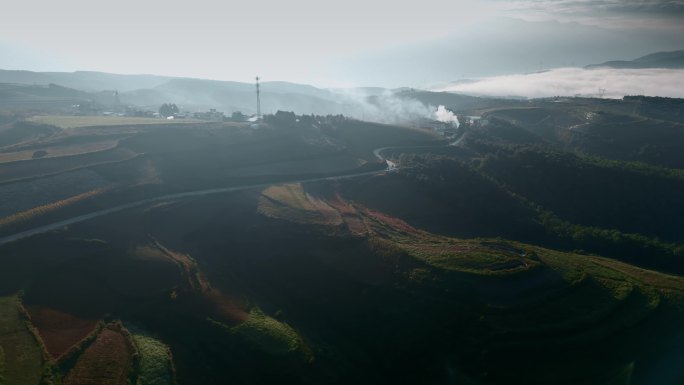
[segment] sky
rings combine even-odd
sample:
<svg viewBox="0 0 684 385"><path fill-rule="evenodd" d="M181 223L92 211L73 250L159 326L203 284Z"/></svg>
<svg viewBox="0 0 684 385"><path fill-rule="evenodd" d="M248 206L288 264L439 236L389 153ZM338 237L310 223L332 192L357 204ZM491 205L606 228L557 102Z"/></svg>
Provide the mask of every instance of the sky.
<svg viewBox="0 0 684 385"><path fill-rule="evenodd" d="M366 0L329 1L321 0L296 0L230 1L196 0L191 2L124 0L113 1L73 0L52 1L8 0L3 6L3 21L0 25L0 68L42 71L63 71L86 70L131 74L143 73L250 82L257 73L265 80L284 80L327 87L366 86L416 86L468 78L511 74L541 69L583 65L614 59L629 59L660 50L684 49L684 0L424 0L420 1Z"/></svg>

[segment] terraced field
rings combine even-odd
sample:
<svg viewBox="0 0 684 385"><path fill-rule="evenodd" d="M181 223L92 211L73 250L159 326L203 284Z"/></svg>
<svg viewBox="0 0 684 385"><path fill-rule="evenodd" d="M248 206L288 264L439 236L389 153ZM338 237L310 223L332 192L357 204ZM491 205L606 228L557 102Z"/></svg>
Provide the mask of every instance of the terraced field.
<svg viewBox="0 0 684 385"><path fill-rule="evenodd" d="M498 216L511 201L489 191L490 179L468 177L475 167L465 163L467 149L455 149L464 156L448 163L437 154L433 163L416 156L408 168L417 181L414 188L401 191L403 173L382 175L365 171L358 160L372 157L371 145L394 132L392 126L355 124L347 131L328 122L326 128L290 126L274 132L237 127L208 126L204 129L148 128L126 141L125 147L142 158L27 182L5 182L8 199L33 185L32 196L38 201L53 186L66 194L62 200L111 183L118 188L63 213L65 217L80 209L101 214L0 246L2 285L8 293L20 291L40 340L32 339L38 357L37 372L42 375L41 341L48 352L47 377L63 384L175 384L200 385L230 383L260 384L271 383L326 384L429 383L564 385L671 385L666 381L650 382L650 374L665 362L676 380L684 375L673 362L681 362L684 318L684 278L644 269L563 246L557 246L493 232L452 233L424 225L432 221L459 221L465 228L484 220L480 203L491 204L490 219L510 222L516 214ZM354 179L282 177L305 170L316 170L315 160L329 155L341 167L361 167ZM420 130L400 129L395 142L435 143L433 136ZM0 385L15 375L7 344L0 345ZM419 198L430 202L435 211L422 213L423 223L406 215ZM15 300L1 305L12 310L17 329L32 337ZM545 119L544 111L512 111L510 118ZM319 134L330 143L318 147L305 140ZM444 216L445 202L457 195L458 204ZM374 129L380 130L372 143L358 137ZM54 166L39 158L29 162L41 169ZM241 172L259 174L255 180L234 178ZM361 189L377 196L376 201L361 198ZM558 116L571 125L582 116ZM123 325L141 327L132 336ZM36 207L27 197L25 213ZM450 171L465 170L447 181ZM69 157L51 159L61 166ZM111 150L82 158L89 161ZM268 142L263 156L255 151ZM308 181L282 185L282 180ZM72 132L97 132L97 127ZM397 153L398 162L411 158ZM0 203L9 214L13 207Z"/></svg>
<svg viewBox="0 0 684 385"><path fill-rule="evenodd" d="M94 320L83 319L67 313L41 306L30 306L26 308L30 315L32 323L36 328L50 356L54 359L58 359L68 351L75 345L95 331L98 321Z"/></svg>
<svg viewBox="0 0 684 385"><path fill-rule="evenodd" d="M288 185L270 187L263 192L260 201L259 212L270 217L292 220L301 223L308 223L335 226L343 224L341 215L329 205L321 200L313 197L304 191L301 184L290 184Z"/></svg>
<svg viewBox="0 0 684 385"><path fill-rule="evenodd" d="M127 336L123 331L121 326L113 325L108 325L97 337L95 341L89 346L77 360L75 365L67 374L64 379L64 385L127 385L132 363L132 357L134 350Z"/></svg>

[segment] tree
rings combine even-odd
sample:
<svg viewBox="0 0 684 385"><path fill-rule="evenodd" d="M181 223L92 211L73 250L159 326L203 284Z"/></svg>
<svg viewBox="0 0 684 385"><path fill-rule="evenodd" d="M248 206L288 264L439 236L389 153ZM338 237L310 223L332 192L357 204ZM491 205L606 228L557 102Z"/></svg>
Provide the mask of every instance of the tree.
<svg viewBox="0 0 684 385"><path fill-rule="evenodd" d="M242 122L246 121L248 118L249 117L245 115L239 111L234 111L231 116L231 120L235 121Z"/></svg>
<svg viewBox="0 0 684 385"><path fill-rule="evenodd" d="M172 116L177 113L179 112L179 111L178 107L174 104L168 103L164 103L159 109L159 114L163 117L167 117Z"/></svg>

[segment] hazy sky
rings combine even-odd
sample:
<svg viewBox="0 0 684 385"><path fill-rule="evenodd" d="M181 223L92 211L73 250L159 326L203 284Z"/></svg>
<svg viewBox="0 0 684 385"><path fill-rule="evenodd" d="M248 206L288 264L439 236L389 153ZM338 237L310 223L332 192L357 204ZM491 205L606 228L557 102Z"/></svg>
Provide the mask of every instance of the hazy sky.
<svg viewBox="0 0 684 385"><path fill-rule="evenodd" d="M61 71L92 70L120 73L142 73L246 81L259 73L265 80L286 80L327 86L364 85L396 86L457 79L461 76L491 75L501 70L491 64L502 61L500 57L486 55L490 42L504 39L512 33L500 24L501 17L511 17L532 22L546 21L527 35L520 35L532 46L538 46L548 29L557 29L550 21L562 21L572 28L598 36L590 47L599 54L576 59L576 65L595 58L632 59L621 56L672 48L684 49L684 0L491 0L487 1L459 0L441 1L354 0L340 1L306 0L223 1L197 0L190 2L123 0L114 1L70 0L54 1L10 0L3 4L3 22L0 26L0 68ZM569 58L558 59L553 51L540 51L519 62L510 72L537 65L556 66L574 61ZM600 48L601 36L624 35L624 40L606 40L614 50ZM570 42L579 53L586 34ZM416 54L425 59L410 65ZM410 55L408 59L396 55L398 51ZM477 68L490 68L478 75ZM427 54L424 47L435 47Z"/></svg>

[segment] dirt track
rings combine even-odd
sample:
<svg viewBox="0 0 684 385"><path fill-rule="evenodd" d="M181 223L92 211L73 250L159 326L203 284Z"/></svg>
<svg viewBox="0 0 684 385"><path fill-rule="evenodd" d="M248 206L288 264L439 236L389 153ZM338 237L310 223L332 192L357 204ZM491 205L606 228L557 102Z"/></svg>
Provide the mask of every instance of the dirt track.
<svg viewBox="0 0 684 385"><path fill-rule="evenodd" d="M349 174L345 175L283 181L276 183L266 183L199 190L171 194L154 197L136 201L74 217L50 224L37 227L33 229L0 238L0 245L5 244L64 227L120 211L166 200L170 200L232 192L270 186L274 184L279 184L302 183L323 181L338 180L380 174L384 173L384 170Z"/></svg>

